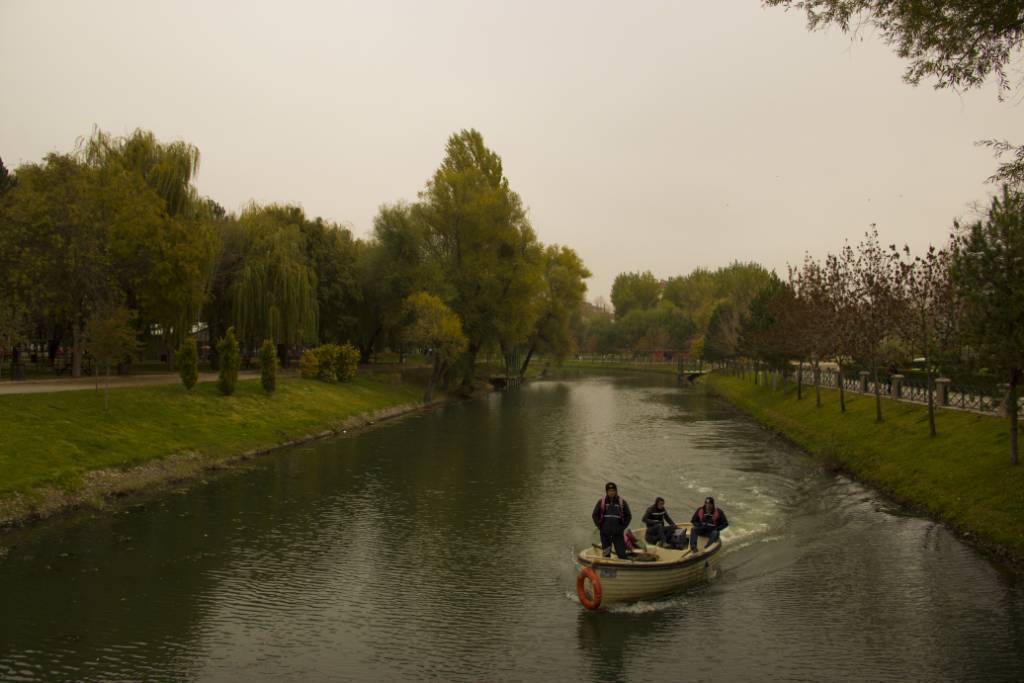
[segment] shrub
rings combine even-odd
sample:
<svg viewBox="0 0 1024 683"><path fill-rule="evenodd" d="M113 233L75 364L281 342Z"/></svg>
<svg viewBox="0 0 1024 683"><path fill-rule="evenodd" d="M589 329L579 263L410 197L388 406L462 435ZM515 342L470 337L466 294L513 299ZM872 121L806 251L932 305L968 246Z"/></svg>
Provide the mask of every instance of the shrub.
<svg viewBox="0 0 1024 683"><path fill-rule="evenodd" d="M307 349L301 355L299 363L300 377L308 379L315 379L319 373L319 363L318 356L315 349Z"/></svg>
<svg viewBox="0 0 1024 683"><path fill-rule="evenodd" d="M261 346L259 351L259 355L261 371L261 382L264 390L268 393L272 393L276 388L277 360L275 345L272 340L266 339Z"/></svg>
<svg viewBox="0 0 1024 683"><path fill-rule="evenodd" d="M224 337L218 342L217 347L221 367L219 375L218 386L221 393L225 395L233 394L237 381L240 362L239 346L232 327L227 330Z"/></svg>
<svg viewBox="0 0 1024 683"><path fill-rule="evenodd" d="M317 378L326 382L333 383L337 381L337 369L336 362L338 358L338 351L340 347L333 344L325 344L315 349L319 365Z"/></svg>
<svg viewBox="0 0 1024 683"><path fill-rule="evenodd" d="M190 337L185 339L175 353L175 359L178 365L179 374L182 382L187 390L191 390L197 382L198 376L198 352L196 342L194 338Z"/></svg>
<svg viewBox="0 0 1024 683"><path fill-rule="evenodd" d="M356 374L360 355L358 350L350 344L347 343L337 347L336 366L336 376L339 381L348 381L354 378Z"/></svg>

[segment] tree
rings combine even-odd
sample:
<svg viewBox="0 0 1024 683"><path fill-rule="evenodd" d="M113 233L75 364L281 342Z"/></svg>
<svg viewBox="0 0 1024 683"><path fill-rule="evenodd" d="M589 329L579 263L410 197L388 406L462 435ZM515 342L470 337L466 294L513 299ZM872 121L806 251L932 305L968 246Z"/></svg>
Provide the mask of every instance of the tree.
<svg viewBox="0 0 1024 683"><path fill-rule="evenodd" d="M656 306L661 296L661 286L659 282L650 271L640 272L620 273L614 280L611 292L611 300L615 310L616 319L624 318L631 311L649 309Z"/></svg>
<svg viewBox="0 0 1024 683"><path fill-rule="evenodd" d="M357 271L357 247L351 233L347 228L327 222L319 218L309 221L297 215L299 228L305 239L307 257L316 278L316 291L318 315L318 338L320 342L338 343L354 338L357 324L356 309L360 298Z"/></svg>
<svg viewBox="0 0 1024 683"><path fill-rule="evenodd" d="M175 355L175 359L178 365L180 377L185 388L189 391L194 387L198 379L198 353L195 338L191 337L185 339L179 347Z"/></svg>
<svg viewBox="0 0 1024 683"><path fill-rule="evenodd" d="M401 327L406 320L405 300L416 291L438 291L442 280L436 262L427 259L425 229L417 211L408 204L381 205L375 220L372 240L358 245L356 267L360 297L357 306L357 328L356 339L362 362L368 362L375 348L388 338L397 346L401 346Z"/></svg>
<svg viewBox="0 0 1024 683"><path fill-rule="evenodd" d="M925 256L911 257L909 247L904 246L897 267L898 285L903 289L907 315L900 319L904 336L923 357L926 377L929 432L933 438L936 434L934 402L934 361L941 331L945 326L942 319L955 314L957 309L949 276L949 252L929 246Z"/></svg>
<svg viewBox="0 0 1024 683"><path fill-rule="evenodd" d="M728 302L723 302L716 307L711 317L704 337L703 358L713 361L719 361L734 358L738 353L740 317L733 305Z"/></svg>
<svg viewBox="0 0 1024 683"><path fill-rule="evenodd" d="M766 5L801 9L806 12L810 31L836 25L845 32L857 32L864 23L873 26L901 58L910 60L903 78L913 86L927 78L934 79L934 88L970 89L979 87L992 75L996 75L1001 100L1012 87L1005 68L1019 55L1024 38L1024 4L1019 0L842 0L763 0ZM1024 184L1024 149L1005 142L989 140L981 143L991 146L998 154L1013 151L1015 159L1001 166L990 180Z"/></svg>
<svg viewBox="0 0 1024 683"><path fill-rule="evenodd" d="M276 205L260 206L253 203L243 211L239 220L244 237L244 250L238 273L230 286L231 305L235 324L240 338L251 352L255 350L256 340L271 338L288 345L304 342L316 342L318 310L316 277L307 255L304 238L300 226L304 219L301 208Z"/></svg>
<svg viewBox="0 0 1024 683"><path fill-rule="evenodd" d="M195 146L182 141L160 143L152 132L138 129L126 137L114 137L96 128L90 137L80 141L83 157L88 163L98 166L108 166L115 165L138 174L150 188L154 190L164 202L166 212L172 217L194 216L200 201L192 182L199 169L200 153Z"/></svg>
<svg viewBox="0 0 1024 683"><path fill-rule="evenodd" d="M218 388L221 393L226 396L233 394L237 383L240 361L239 345L234 333L234 328L229 326L224 337L216 344L220 361L220 368L218 382Z"/></svg>
<svg viewBox="0 0 1024 683"><path fill-rule="evenodd" d="M0 159L0 197L16 185L16 178L10 174L8 170L3 163L2 159Z"/></svg>
<svg viewBox="0 0 1024 683"><path fill-rule="evenodd" d="M877 228L872 225L872 230L865 234L865 239L858 244L856 260L852 274L852 313L855 317L855 336L852 342L857 356L869 369L873 377L876 402L876 422L882 422L879 369L882 365L886 339L895 329L894 321L903 313L903 303L896 282L896 256L879 245Z"/></svg>
<svg viewBox="0 0 1024 683"><path fill-rule="evenodd" d="M18 168L18 186L3 196L4 215L0 223L0 239L10 247L8 280L12 286L13 297L30 309L53 320L58 326L70 328L72 339L72 375L80 377L85 323L100 308L125 299L121 278L123 271L123 251L120 247L126 236L160 232L166 217L159 198L136 175L92 167L71 156L50 153L41 164L31 164Z"/></svg>
<svg viewBox="0 0 1024 683"><path fill-rule="evenodd" d="M259 351L259 355L261 372L261 384L265 392L272 393L276 388L277 366L277 359L276 348L272 340L266 339L262 344Z"/></svg>
<svg viewBox="0 0 1024 683"><path fill-rule="evenodd" d="M543 258L544 265L540 312L528 341L526 357L520 368L520 376L524 375L533 355L537 351L548 354L559 362L574 350L575 342L573 331L574 321L579 317L587 287L585 281L591 274L577 254L570 248L552 244L544 249Z"/></svg>
<svg viewBox="0 0 1024 683"><path fill-rule="evenodd" d="M427 354L432 358L433 366L424 395L423 402L431 401L435 386L444 376L453 363L466 349L468 341L462 330L461 324L456 314L442 302L438 296L424 292L419 292L410 296L407 301L407 312L412 322L403 331L406 342L427 349Z"/></svg>
<svg viewBox="0 0 1024 683"><path fill-rule="evenodd" d="M739 333L739 351L744 355L775 368L781 368L788 359L773 342L773 332L778 323L780 313L778 309L781 299L785 295L786 285L773 272L768 283L753 299L747 311L741 318ZM757 371L755 367L755 383L757 380Z"/></svg>
<svg viewBox="0 0 1024 683"><path fill-rule="evenodd" d="M991 369L1003 375L1009 383L1006 402L1009 425L1011 464L1018 465L1018 390L1024 365L1024 194L1004 187L1001 197L994 198L985 218L968 225L956 224L952 249L952 275L957 294L965 301L965 319L964 333Z"/></svg>
<svg viewBox="0 0 1024 683"><path fill-rule="evenodd" d="M109 382L111 366L122 361L136 352L138 347L135 329L131 321L133 313L122 305L98 309L90 318L85 329L85 347L97 363L97 371L101 365L105 371L104 410L108 410L109 398Z"/></svg>
<svg viewBox="0 0 1024 683"><path fill-rule="evenodd" d="M467 339L464 384L471 384L476 355L485 344L500 343L505 350L522 342L532 327L536 311L530 306L540 289L538 247L519 195L512 191L504 174L501 158L486 146L480 133L474 130L463 130L449 138L444 159L421 193L416 212L424 230L426 252L437 270L444 275L442 298L459 317Z"/></svg>

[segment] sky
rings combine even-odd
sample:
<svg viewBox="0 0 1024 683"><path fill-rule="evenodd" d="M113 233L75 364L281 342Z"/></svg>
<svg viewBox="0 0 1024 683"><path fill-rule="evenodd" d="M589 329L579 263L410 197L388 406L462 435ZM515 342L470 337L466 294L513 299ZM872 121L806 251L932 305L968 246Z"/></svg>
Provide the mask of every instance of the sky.
<svg viewBox="0 0 1024 683"><path fill-rule="evenodd" d="M202 152L198 190L233 211L252 201L299 204L309 214L347 225L360 238L369 237L380 204L414 200L441 161L449 135L473 127L502 158L511 186L523 199L540 242L570 245L592 271L587 298L607 300L617 273L650 271L661 279L740 261L756 261L782 274L808 254L817 258L859 239L873 222L886 243L908 244L916 251L944 242L955 217L970 219L997 189L984 182L998 162L974 141L990 137L1024 142L1019 95L999 103L994 85L963 93L903 83L904 63L869 29L852 39L837 30L809 33L802 13L762 7L757 0L607 2L596 0L241 2L65 2L0 0L0 157L9 168L39 160L50 151L67 152L96 126L117 136L148 128L164 141L186 140Z"/></svg>

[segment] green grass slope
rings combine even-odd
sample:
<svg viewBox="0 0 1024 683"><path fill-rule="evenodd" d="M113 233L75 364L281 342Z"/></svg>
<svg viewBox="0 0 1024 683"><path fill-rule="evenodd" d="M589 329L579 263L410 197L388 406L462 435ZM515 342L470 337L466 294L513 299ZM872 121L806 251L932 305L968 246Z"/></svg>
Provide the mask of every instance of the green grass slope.
<svg viewBox="0 0 1024 683"><path fill-rule="evenodd" d="M874 397L847 393L847 411L841 414L837 390L822 389L822 407L816 407L813 386L804 388L803 400L797 400L795 384L779 390L753 383L752 379L714 374L705 379L711 389L759 421L782 434L806 450L847 471L854 476L962 530L976 535L979 541L1003 551L1019 561L1024 558L1024 465L1010 465L1007 419L947 409L937 410L937 437L929 437L926 406L883 399L883 423L875 423Z"/></svg>

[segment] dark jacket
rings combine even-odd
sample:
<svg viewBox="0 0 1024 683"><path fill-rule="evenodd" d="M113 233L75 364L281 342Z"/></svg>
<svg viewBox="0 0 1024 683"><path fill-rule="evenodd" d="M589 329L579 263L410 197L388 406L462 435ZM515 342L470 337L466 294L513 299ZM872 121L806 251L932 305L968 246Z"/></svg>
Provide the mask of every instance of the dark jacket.
<svg viewBox="0 0 1024 683"><path fill-rule="evenodd" d="M705 515L703 521L701 519L701 513L704 508L701 505L695 512L691 519L694 529L699 530L703 530L717 529L720 531L728 527L729 523L723 510L716 507L715 512L718 516L717 523L710 516Z"/></svg>
<svg viewBox="0 0 1024 683"><path fill-rule="evenodd" d="M632 518L630 509L627 502L621 497L610 498L606 496L596 502L592 515L595 526L603 533L616 533L626 530ZM602 500L604 509L602 510Z"/></svg>
<svg viewBox="0 0 1024 683"><path fill-rule="evenodd" d="M650 505L647 509L642 519L643 523L648 527L675 526L675 523L665 508L658 510L656 505Z"/></svg>

